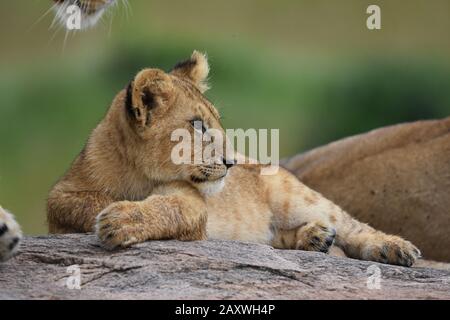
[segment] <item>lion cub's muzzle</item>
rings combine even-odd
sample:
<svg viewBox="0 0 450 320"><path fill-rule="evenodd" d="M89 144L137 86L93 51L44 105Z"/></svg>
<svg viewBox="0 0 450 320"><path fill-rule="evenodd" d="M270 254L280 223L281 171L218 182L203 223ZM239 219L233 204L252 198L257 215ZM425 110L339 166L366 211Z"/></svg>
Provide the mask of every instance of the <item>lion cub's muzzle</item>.
<svg viewBox="0 0 450 320"><path fill-rule="evenodd" d="M222 159L222 163L204 164L200 165L196 167L196 173L191 176L191 181L195 183L201 183L211 181L215 181L223 178L227 175L228 171L231 167L235 165L235 160L230 160Z"/></svg>
<svg viewBox="0 0 450 320"><path fill-rule="evenodd" d="M196 173L191 176L191 180L195 186L203 195L207 196L215 194L219 192L224 188L225 184L226 177L230 168L235 164L235 160L229 161L222 161L222 163L216 163L208 165L200 165L196 167Z"/></svg>

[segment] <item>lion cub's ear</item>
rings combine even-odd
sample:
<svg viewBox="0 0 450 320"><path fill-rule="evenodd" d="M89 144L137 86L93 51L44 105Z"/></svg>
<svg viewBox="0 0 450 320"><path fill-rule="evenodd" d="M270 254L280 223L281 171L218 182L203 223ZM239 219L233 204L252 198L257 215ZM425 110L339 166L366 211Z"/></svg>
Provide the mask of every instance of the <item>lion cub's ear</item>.
<svg viewBox="0 0 450 320"><path fill-rule="evenodd" d="M196 85L199 90L203 93L209 89L207 82L207 78L210 70L206 55L201 53L195 50L189 59L179 63L172 69L171 73L180 77L185 77L189 79Z"/></svg>
<svg viewBox="0 0 450 320"><path fill-rule="evenodd" d="M173 89L172 81L169 76L164 71L157 69L145 69L138 73L132 82L128 85L125 104L129 115L136 120L139 126L144 127L150 125L151 115L151 111L159 107L167 105Z"/></svg>

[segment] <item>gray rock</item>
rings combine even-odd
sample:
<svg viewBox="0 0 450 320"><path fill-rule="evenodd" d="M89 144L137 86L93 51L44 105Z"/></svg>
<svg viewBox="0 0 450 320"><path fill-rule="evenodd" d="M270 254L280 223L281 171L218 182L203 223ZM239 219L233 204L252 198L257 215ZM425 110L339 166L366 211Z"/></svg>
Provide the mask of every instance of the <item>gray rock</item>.
<svg viewBox="0 0 450 320"><path fill-rule="evenodd" d="M276 250L269 246L231 241L206 241L190 242L168 241L153 241L137 245L131 248L111 252L103 249L94 235L78 235L25 237L19 255L0 266L0 299L396 299L450 299L450 271L421 268L406 268L331 256L320 253L289 250ZM73 265L78 265L81 272L81 289L69 289L66 284L72 275L66 269ZM369 289L367 283L374 269L379 268L381 273L380 289Z"/></svg>

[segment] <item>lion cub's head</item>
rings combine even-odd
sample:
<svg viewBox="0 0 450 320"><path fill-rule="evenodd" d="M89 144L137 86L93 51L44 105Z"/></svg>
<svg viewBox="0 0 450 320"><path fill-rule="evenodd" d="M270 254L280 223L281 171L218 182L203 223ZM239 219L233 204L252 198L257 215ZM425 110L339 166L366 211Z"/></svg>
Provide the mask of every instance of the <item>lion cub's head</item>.
<svg viewBox="0 0 450 320"><path fill-rule="evenodd" d="M224 157L225 134L220 121L220 116L213 104L207 100L203 94L208 88L206 81L209 71L208 63L205 55L195 51L189 59L176 65L171 72L167 73L158 69L145 69L138 73L128 86L122 105L122 125L126 127L126 132L132 136L131 141L136 158L132 165L138 167L148 179L160 182L179 180L188 181L204 193L211 193L220 190L224 183L224 179L228 170L234 163L233 156ZM176 158L180 156L188 157L191 161L181 163ZM189 134L190 140L184 139L179 135L180 131ZM194 139L200 139L201 149L195 148ZM207 147L216 146L212 152L204 152ZM123 139L118 143L130 143L130 139ZM193 162L200 153L200 162ZM218 132L222 139L218 139ZM180 148L181 145L189 148ZM209 134L214 131L214 135Z"/></svg>

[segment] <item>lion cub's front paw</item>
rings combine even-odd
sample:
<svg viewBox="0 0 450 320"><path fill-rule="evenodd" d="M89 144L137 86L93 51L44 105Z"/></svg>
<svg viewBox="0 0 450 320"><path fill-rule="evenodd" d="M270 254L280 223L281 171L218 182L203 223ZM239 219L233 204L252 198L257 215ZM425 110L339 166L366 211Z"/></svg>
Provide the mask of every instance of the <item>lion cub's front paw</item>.
<svg viewBox="0 0 450 320"><path fill-rule="evenodd" d="M405 266L409 267L413 265L416 260L421 256L419 249L415 247L412 243L397 236L384 235L377 237L373 244L369 239L368 245L364 248L362 255L364 260L369 260L384 263Z"/></svg>
<svg viewBox="0 0 450 320"><path fill-rule="evenodd" d="M297 241L296 245L296 249L310 251L318 251L326 253L330 250L329 249L333 243L336 235L336 231L334 228L328 227L319 223L309 223L304 226L298 229L296 237Z"/></svg>
<svg viewBox="0 0 450 320"><path fill-rule="evenodd" d="M126 247L145 240L144 216L141 212L138 204L134 202L124 201L113 203L106 208L97 216L96 233L103 245L108 248L111 249L118 247Z"/></svg>

